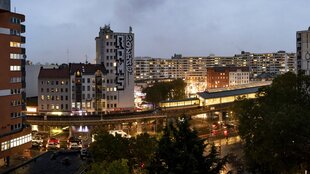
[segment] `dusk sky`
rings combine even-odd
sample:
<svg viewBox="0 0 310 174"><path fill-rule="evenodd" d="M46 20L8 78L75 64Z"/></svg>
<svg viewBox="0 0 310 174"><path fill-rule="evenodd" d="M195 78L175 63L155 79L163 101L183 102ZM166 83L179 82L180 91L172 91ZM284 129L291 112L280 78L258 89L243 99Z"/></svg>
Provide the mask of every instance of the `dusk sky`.
<svg viewBox="0 0 310 174"><path fill-rule="evenodd" d="M253 52L274 52L280 50L284 50L288 52L295 52L295 36L297 30L306 30L310 24L309 8L310 4L309 0L189 0L63 0L12 0L12 12L16 6L16 12L26 14L26 38L27 58L35 63L39 62L44 63L48 62L53 63L85 62L85 54L91 62L95 57L95 38L98 34L100 25L110 24L112 29L116 32L128 32L131 25L135 34L135 56L145 56L169 58L176 52L185 56L207 56L211 54L227 56L237 54L243 50ZM69 50L69 61L67 57L67 50Z"/></svg>

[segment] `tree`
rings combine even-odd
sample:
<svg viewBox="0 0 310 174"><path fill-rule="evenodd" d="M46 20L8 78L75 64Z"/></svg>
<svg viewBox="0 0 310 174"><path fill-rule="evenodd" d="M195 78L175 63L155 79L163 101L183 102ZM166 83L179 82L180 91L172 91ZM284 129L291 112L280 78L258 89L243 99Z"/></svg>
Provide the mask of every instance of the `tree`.
<svg viewBox="0 0 310 174"><path fill-rule="evenodd" d="M131 171L137 168L144 168L144 165L148 164L154 155L156 146L157 148L157 143L156 139L145 133L139 135L135 138L124 138L119 135L114 136L104 131L98 132L95 138L96 141L92 143L90 147L90 151L93 157L95 162L94 167L96 171L96 164L103 164L122 159L126 159L129 167Z"/></svg>
<svg viewBox="0 0 310 174"><path fill-rule="evenodd" d="M169 99L173 99L178 100L183 99L186 97L185 92L186 83L181 79L176 79L170 82L159 82L150 87L144 88L142 92L147 94L146 95L145 100L156 105L161 101L163 101Z"/></svg>
<svg viewBox="0 0 310 174"><path fill-rule="evenodd" d="M128 162L128 160L124 159L119 159L121 160L116 160L109 163L106 161L95 163L94 162L91 166L91 170L86 173L88 174L121 174L129 174L129 168L127 164Z"/></svg>
<svg viewBox="0 0 310 174"><path fill-rule="evenodd" d="M239 121L239 133L244 142L244 149L246 162L248 167L252 172L265 173L293 173L301 169L309 169L310 155L310 130L308 127L310 124L310 79L308 76L298 75L291 73L287 73L274 79L271 86L261 88L258 93L256 99L241 99L235 104L234 109L235 114Z"/></svg>
<svg viewBox="0 0 310 174"><path fill-rule="evenodd" d="M227 160L227 156L222 159L218 156L218 153L213 145L210 150L208 155L204 155L205 150L207 145L204 144L204 140L199 138L196 131L190 129L189 120L185 119L177 123L176 127L171 123L165 128L163 137L160 139L158 147L154 159L151 164L148 168L150 173L156 174L167 173L184 173L189 174L196 173L198 174L203 173L218 174L223 168Z"/></svg>
<svg viewBox="0 0 310 174"><path fill-rule="evenodd" d="M124 138L123 138L119 135L113 136L113 135L106 132L102 131L96 135L95 138L95 142L91 144L90 149L90 151L96 163L97 162L108 161L112 161L122 159L129 159L130 157L130 149L128 148L130 143L130 139Z"/></svg>

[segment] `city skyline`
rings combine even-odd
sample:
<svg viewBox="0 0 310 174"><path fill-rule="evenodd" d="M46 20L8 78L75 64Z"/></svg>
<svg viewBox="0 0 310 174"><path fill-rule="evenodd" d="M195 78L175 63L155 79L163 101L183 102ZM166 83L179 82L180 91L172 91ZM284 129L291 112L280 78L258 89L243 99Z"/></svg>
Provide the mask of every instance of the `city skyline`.
<svg viewBox="0 0 310 174"><path fill-rule="evenodd" d="M185 56L206 56L210 54L225 56L237 54L241 51L260 52L274 52L281 50L296 52L296 31L308 29L309 24L303 21L309 21L310 17L307 13L307 1L303 0L298 3L291 0L282 1L278 0L270 2L266 0L245 2L241 0L232 2L224 1L219 2L207 1L197 1L193 3L185 1L167 1L161 0L153 1L131 0L133 1L108 0L102 1L96 0L88 2L70 0L63 2L49 1L12 1L12 10L26 15L27 35L26 47L28 60L44 63L48 62L52 63L85 62L87 54L88 61L93 61L95 57L95 38L98 34L98 29L109 23L114 30L125 32L129 32L129 26L133 27L136 39L136 56L145 56L169 58L175 53L179 53Z"/></svg>

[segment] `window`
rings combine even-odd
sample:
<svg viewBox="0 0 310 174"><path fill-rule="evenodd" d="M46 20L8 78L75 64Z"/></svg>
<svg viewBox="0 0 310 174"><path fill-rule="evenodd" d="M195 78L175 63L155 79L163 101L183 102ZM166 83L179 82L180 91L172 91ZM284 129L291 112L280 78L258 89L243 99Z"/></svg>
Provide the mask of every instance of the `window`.
<svg viewBox="0 0 310 174"><path fill-rule="evenodd" d="M21 47L21 43L17 42L10 42L10 47L16 47L20 48Z"/></svg>
<svg viewBox="0 0 310 174"><path fill-rule="evenodd" d="M115 109L117 106L117 104L114 104Z"/></svg>
<svg viewBox="0 0 310 174"><path fill-rule="evenodd" d="M24 59L24 55L22 54L15 54L11 53L10 55L10 59Z"/></svg>
<svg viewBox="0 0 310 174"><path fill-rule="evenodd" d="M20 31L18 30L10 29L10 33L11 35L15 35L20 36Z"/></svg>
<svg viewBox="0 0 310 174"><path fill-rule="evenodd" d="M87 86L87 91L90 91L90 86Z"/></svg>
<svg viewBox="0 0 310 174"><path fill-rule="evenodd" d="M10 66L10 71L20 71L21 70L21 66L13 65L15 66Z"/></svg>
<svg viewBox="0 0 310 174"><path fill-rule="evenodd" d="M21 77L13 77L10 79L10 83L20 83L21 81Z"/></svg>
<svg viewBox="0 0 310 174"><path fill-rule="evenodd" d="M17 17L12 17L11 19L11 23L18 24L22 23L21 22L21 19L15 18Z"/></svg>

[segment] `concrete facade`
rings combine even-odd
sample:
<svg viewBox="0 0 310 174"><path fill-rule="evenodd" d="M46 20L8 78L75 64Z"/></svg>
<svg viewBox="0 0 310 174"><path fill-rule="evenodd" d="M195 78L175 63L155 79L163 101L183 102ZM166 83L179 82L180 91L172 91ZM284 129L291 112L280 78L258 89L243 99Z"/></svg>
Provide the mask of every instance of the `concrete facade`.
<svg viewBox="0 0 310 174"><path fill-rule="evenodd" d="M106 94L108 98L112 96L113 100L107 100L107 109L112 112L112 111L133 110L134 108L134 35L130 26L129 33L118 33L111 30L109 24L100 29L99 35L96 39L96 64L104 64L107 70L106 81Z"/></svg>
<svg viewBox="0 0 310 174"><path fill-rule="evenodd" d="M24 148L29 148L31 145L31 128L23 122L23 112L25 109L25 101L26 97L25 90L26 85L25 80L25 57L26 51L24 47L25 41L25 37L21 35L25 32L25 27L22 23L26 20L24 15L10 12L10 1L0 1L0 53L0 104L1 108L0 121L0 161L4 159L8 162L11 155L22 152ZM2 31L10 31L9 33Z"/></svg>
<svg viewBox="0 0 310 174"><path fill-rule="evenodd" d="M310 28L309 26L308 30L301 31L297 31L296 36L296 45L297 63L297 71L304 71L305 74L310 75Z"/></svg>

